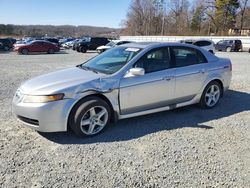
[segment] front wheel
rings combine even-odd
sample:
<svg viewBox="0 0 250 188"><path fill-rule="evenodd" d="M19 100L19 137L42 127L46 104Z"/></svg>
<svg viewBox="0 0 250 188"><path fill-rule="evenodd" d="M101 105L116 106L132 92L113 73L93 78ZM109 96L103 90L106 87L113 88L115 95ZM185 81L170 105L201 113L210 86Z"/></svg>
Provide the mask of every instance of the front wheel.
<svg viewBox="0 0 250 188"><path fill-rule="evenodd" d="M231 52L232 50L232 48L231 47L227 47L226 50L226 52Z"/></svg>
<svg viewBox="0 0 250 188"><path fill-rule="evenodd" d="M3 47L4 51L9 51L10 50L9 46L5 46Z"/></svg>
<svg viewBox="0 0 250 188"><path fill-rule="evenodd" d="M219 83L215 81L213 81L208 84L203 92L200 102L200 106L204 108L211 108L215 107L218 103L221 97L222 93L222 89Z"/></svg>
<svg viewBox="0 0 250 188"><path fill-rule="evenodd" d="M76 135L81 136L92 136L96 135L102 131L109 123L110 121L111 111L109 106L106 102L101 99L94 97L88 97L79 105L71 115L69 124L71 129L73 130Z"/></svg>
<svg viewBox="0 0 250 188"><path fill-rule="evenodd" d="M28 55L29 52L28 49L22 49L21 52L23 55Z"/></svg>

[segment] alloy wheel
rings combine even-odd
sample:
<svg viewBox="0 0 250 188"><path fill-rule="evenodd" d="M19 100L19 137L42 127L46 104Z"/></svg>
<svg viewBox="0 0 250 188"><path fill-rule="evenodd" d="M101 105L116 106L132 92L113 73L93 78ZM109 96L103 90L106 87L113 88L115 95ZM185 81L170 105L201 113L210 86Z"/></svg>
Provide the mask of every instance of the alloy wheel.
<svg viewBox="0 0 250 188"><path fill-rule="evenodd" d="M205 101L207 106L211 107L215 106L218 102L221 94L220 89L218 85L211 85L207 90L206 94L205 95Z"/></svg>
<svg viewBox="0 0 250 188"><path fill-rule="evenodd" d="M101 106L95 106L91 108L83 115L83 116L80 123L80 127L82 132L87 135L94 135L100 132L106 125L108 121L108 113L107 109Z"/></svg>

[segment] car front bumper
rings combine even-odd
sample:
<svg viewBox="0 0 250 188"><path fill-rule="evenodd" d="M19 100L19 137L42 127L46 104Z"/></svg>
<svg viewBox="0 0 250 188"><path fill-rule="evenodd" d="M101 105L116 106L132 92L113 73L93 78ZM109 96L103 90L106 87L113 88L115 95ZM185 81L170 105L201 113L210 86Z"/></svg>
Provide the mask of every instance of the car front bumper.
<svg viewBox="0 0 250 188"><path fill-rule="evenodd" d="M58 101L46 103L25 103L16 101L14 97L12 107L13 111L17 118L27 126L31 128L40 132L60 132L67 131L67 127L68 117L71 109L74 104L75 101L72 99L66 99Z"/></svg>

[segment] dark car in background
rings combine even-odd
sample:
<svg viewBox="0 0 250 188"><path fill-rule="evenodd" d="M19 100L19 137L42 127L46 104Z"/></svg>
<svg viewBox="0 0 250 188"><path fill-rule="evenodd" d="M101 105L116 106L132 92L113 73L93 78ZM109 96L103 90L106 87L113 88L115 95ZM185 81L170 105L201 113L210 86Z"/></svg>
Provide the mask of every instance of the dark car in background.
<svg viewBox="0 0 250 188"><path fill-rule="evenodd" d="M95 50L100 46L105 45L110 42L107 38L101 37L91 37L89 38L88 39L88 40L77 43L76 48L77 51L80 52L85 53L89 50Z"/></svg>
<svg viewBox="0 0 250 188"><path fill-rule="evenodd" d="M219 41L215 46L215 49L219 51L234 52L242 51L243 50L242 41L240 40L223 40Z"/></svg>
<svg viewBox="0 0 250 188"><path fill-rule="evenodd" d="M16 46L14 49L16 51L20 54L22 54L26 55L30 53L37 52L43 52L47 53L52 54L59 51L60 50L59 46L56 45L50 42L42 40L36 40L26 44L24 44Z"/></svg>
<svg viewBox="0 0 250 188"><path fill-rule="evenodd" d="M73 50L77 50L77 45L78 47L79 43L90 40L87 38L80 38L82 39L78 39L74 41L72 48Z"/></svg>
<svg viewBox="0 0 250 188"><path fill-rule="evenodd" d="M2 38L1 40L0 38L0 43L3 45L0 45L0 50L8 51L13 48L13 42L8 38Z"/></svg>

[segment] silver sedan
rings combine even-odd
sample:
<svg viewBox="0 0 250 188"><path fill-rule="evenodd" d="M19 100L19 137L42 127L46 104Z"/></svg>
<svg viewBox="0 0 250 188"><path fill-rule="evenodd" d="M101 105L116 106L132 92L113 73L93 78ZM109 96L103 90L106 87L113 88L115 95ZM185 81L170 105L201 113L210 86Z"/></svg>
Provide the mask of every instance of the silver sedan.
<svg viewBox="0 0 250 188"><path fill-rule="evenodd" d="M211 108L216 106L223 94L229 87L232 74L232 66L230 60L219 58L208 52L198 47L192 45L176 43L131 43L114 48L103 53L75 67L51 73L37 77L27 81L18 88L13 100L13 109L18 119L25 123L28 126L40 132L54 132L67 131L70 127L79 137L84 135L91 136L100 133L107 125L120 119L128 118L172 109L198 103L204 108Z"/></svg>

